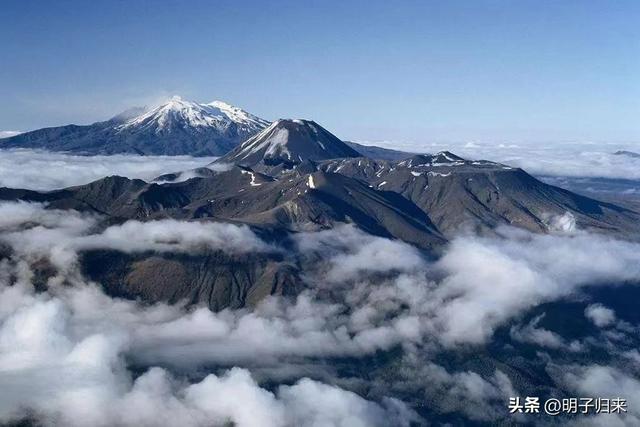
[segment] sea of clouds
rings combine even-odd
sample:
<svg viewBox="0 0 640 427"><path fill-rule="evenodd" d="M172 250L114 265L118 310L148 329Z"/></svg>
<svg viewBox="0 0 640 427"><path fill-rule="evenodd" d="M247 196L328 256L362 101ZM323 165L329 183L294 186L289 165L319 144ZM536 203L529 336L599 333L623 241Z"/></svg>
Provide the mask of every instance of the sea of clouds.
<svg viewBox="0 0 640 427"><path fill-rule="evenodd" d="M604 144L572 143L532 145L475 143L455 144L424 144L393 141L373 141L366 144L415 152L433 152L449 150L465 158L491 160L522 168L534 175L555 178L598 178L635 180L640 181L640 157L613 154L620 150L640 152L640 147L635 144ZM207 165L216 158L210 157L113 155L109 156L85 156L26 149L0 150L0 187L24 188L36 190L49 190L88 183L112 174L149 181L163 174L190 170ZM188 171L179 180L183 180L197 175Z"/></svg>
<svg viewBox="0 0 640 427"><path fill-rule="evenodd" d="M565 142L532 144L534 143L480 143L472 142L443 144L445 143L428 143L393 141L369 141L361 143L367 145L375 145L388 148L420 153L431 153L446 150L452 151L453 153L472 160L490 160L521 168L534 175L543 176L608 178L617 179L640 180L640 156L614 154L619 151L627 151L633 153L640 153L640 143L593 143L585 142L575 143Z"/></svg>
<svg viewBox="0 0 640 427"><path fill-rule="evenodd" d="M502 329L514 345L534 346L536 363L542 363L558 390L572 395L621 396L629 399L629 415L586 418L579 423L630 425L640 423L640 363L638 326L623 320L613 307L591 300L580 315L597 329L594 336L583 338L567 337L547 324L545 312L524 320L523 314L563 299L583 298L586 288L640 283L640 245L576 230L569 217L551 218L556 232L542 236L504 227L493 237L466 235L452 240L438 260L427 259L419 250L402 242L371 236L351 226L293 236L294 253L262 240L249 228L240 225L166 220L104 226L99 215L48 209L44 204L1 202L0 211L0 422L28 417L49 425L91 426L128 425L202 426L232 422L239 426L402 426L425 422L402 397L407 389L436 414L462 414L469 419L491 422L504 419L507 398L525 393L516 377L506 369L477 370L443 363L438 354L474 354L493 344ZM78 254L90 249L110 249L128 253L222 251L233 253L274 252L316 260L304 273L306 290L294 298L271 297L254 309L211 311L207 307L142 303L112 297L81 275ZM113 174L150 180L162 174L204 166L213 158L117 155L89 157L29 150L0 150L0 186L46 190L81 184ZM640 158L613 155L614 150L634 147L564 146L560 149L529 146L467 144L456 148L430 146L421 151L448 149L465 157L490 159L521 167L540 175L577 176L640 179ZM334 367L334 360L356 362L399 349L393 378L383 382L345 376ZM56 269L45 290L35 288L36 266L45 260ZM590 361L591 350L608 353L607 363ZM556 354L575 355L570 363Z"/></svg>
<svg viewBox="0 0 640 427"><path fill-rule="evenodd" d="M117 175L149 181L163 174L188 170L204 166L213 161L216 157L164 156L112 155L106 156L82 156L63 153L55 153L41 150L21 149L0 150L0 187L23 188L44 191L85 184L112 175Z"/></svg>
<svg viewBox="0 0 640 427"><path fill-rule="evenodd" d="M402 426L424 422L395 392L407 388L430 403L436 413L459 413L476 420L493 421L503 418L508 397L524 393L509 372L497 368L487 372L441 365L437 354L475 351L491 344L499 327L509 327L512 340L536 346L557 388L568 393L587 393L600 396L620 395L629 399L630 414L623 417L609 416L607 422L637 423L640 383L630 366L640 367L640 357L633 349L638 327L619 319L614 309L599 303L590 304L581 316L596 326L600 335L590 340L571 340L541 325L544 315L523 323L520 315L538 306L575 295L590 286L607 286L640 281L640 245L562 227L554 234L540 235L504 228L494 237L463 236L453 240L438 260L430 260L411 245L366 234L351 226L293 236L296 256L318 260L304 273L308 288L295 298L270 297L255 309L211 311L207 307L143 303L110 297L80 274L77 253L85 249L106 248L129 252L160 251L279 251L244 226L167 220L100 226L100 216L48 209L42 204L4 202L0 204L0 247L5 255L0 263L0 420L7 421L27 416L49 425L91 426L110 425L223 425L229 421L239 426ZM331 360L358 360L401 348L391 386L343 376L334 370ZM43 292L34 287L35 267L46 259L56 270ZM588 364L590 348L604 348L627 364ZM569 365L548 355L552 350L585 355ZM377 389L375 393L357 394L363 385Z"/></svg>

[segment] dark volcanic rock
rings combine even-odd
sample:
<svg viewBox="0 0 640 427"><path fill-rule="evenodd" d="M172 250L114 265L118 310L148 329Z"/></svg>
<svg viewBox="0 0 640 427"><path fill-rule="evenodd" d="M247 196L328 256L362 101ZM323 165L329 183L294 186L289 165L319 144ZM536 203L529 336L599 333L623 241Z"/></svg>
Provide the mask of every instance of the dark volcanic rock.
<svg viewBox="0 0 640 427"><path fill-rule="evenodd" d="M468 161L447 151L431 155L415 155L401 161L379 160L363 157L315 123L306 121L278 121L209 167L162 176L152 183L120 177L109 177L84 185L48 192L0 188L0 200L20 200L46 202L49 208L70 209L99 213L105 218L103 226L120 223L129 219L146 220L169 218L203 221L220 221L248 225L272 239L286 240L291 233L329 229L340 224L352 224L373 235L405 241L431 253L439 249L448 237L470 228L487 233L502 225L510 225L536 232L548 232L558 226L553 217L564 217L563 227L576 226L625 237L638 236L640 213L579 195L539 181L520 169L486 161ZM294 254L287 261L273 254L230 255L219 253L192 255L150 253L127 255L113 251L93 251L83 254L84 273L105 285L111 294L151 301L206 303L213 309L251 305L270 294L289 295L300 291L299 266Z"/></svg>
<svg viewBox="0 0 640 427"><path fill-rule="evenodd" d="M44 193L22 190L0 189L0 199L47 202L49 208L68 209L97 213L104 216L104 226L132 219L143 220L166 218L205 221L222 221L250 225L268 239L280 239L297 231L328 229L342 223L349 223L375 235L403 240L432 251L445 241L427 215L410 201L396 193L376 190L362 182L343 175L318 171L310 174L296 173L286 175L277 180L244 167L237 166L206 178L196 178L172 184L158 184L118 177L108 177L85 185ZM110 294L152 302L157 301L203 303L216 310L254 305L269 294L292 295L300 291L299 271L294 260L285 261L281 255L255 253L233 256L219 252L195 255L149 253L130 255L115 251L89 251L82 255L81 264L87 276L103 285Z"/></svg>
<svg viewBox="0 0 640 427"><path fill-rule="evenodd" d="M614 153L614 155L623 156L634 158L640 158L640 153L638 153L630 151L623 150L619 150Z"/></svg>
<svg viewBox="0 0 640 427"><path fill-rule="evenodd" d="M257 171L273 174L274 170L288 170L305 161L310 160L314 161L338 158L358 157L360 154L315 122L306 120L278 120L263 131L248 140L215 162L221 164L229 163L248 166Z"/></svg>
<svg viewBox="0 0 640 427"><path fill-rule="evenodd" d="M551 217L571 213L580 227L621 234L638 233L640 215L634 211L579 195L541 182L520 169L486 161L467 161L446 151L434 155L417 155L400 162L378 161L364 158L354 159L341 159L324 162L319 166L323 170L343 174L366 182L377 189L395 192L402 195L426 212L439 230L447 235L452 235L466 227L487 230L503 225L510 225L538 232L548 231Z"/></svg>
<svg viewBox="0 0 640 427"><path fill-rule="evenodd" d="M86 276L102 284L108 293L115 296L152 302L162 301L171 303L206 304L210 309L217 311L227 308L240 308L255 305L269 295L294 296L302 290L302 283L297 268L283 259L281 254L254 254L232 255L219 251L212 251L196 254L167 254L149 253L133 255L111 250L92 250L82 254L81 265Z"/></svg>
<svg viewBox="0 0 640 427"><path fill-rule="evenodd" d="M403 160L415 154L416 153L407 152L369 145L366 145L349 141L345 141L345 143L363 156L373 159L395 161Z"/></svg>
<svg viewBox="0 0 640 427"><path fill-rule="evenodd" d="M161 218L204 219L244 223L260 227L276 227L291 231L325 229L340 223L352 223L366 231L379 236L399 238L427 249L445 241L427 215L412 202L393 192L379 191L362 182L343 175L319 171L312 174L289 174L278 180L245 167L238 166L207 178L194 178L180 183L158 184L118 177L109 177L84 185L46 193L18 190L0 189L0 199L13 200L46 201L51 208L90 211L121 219L157 219Z"/></svg>

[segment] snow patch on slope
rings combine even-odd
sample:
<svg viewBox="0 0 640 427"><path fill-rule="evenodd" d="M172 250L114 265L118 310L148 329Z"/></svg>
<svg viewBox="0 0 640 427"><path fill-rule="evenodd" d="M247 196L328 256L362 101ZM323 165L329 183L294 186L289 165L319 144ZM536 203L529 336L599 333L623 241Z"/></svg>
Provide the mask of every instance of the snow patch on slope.
<svg viewBox="0 0 640 427"><path fill-rule="evenodd" d="M248 171L243 169L241 172L243 174L249 174L251 178L251 180L249 184L253 187L261 186L262 184L256 182L256 177L254 172Z"/></svg>
<svg viewBox="0 0 640 427"><path fill-rule="evenodd" d="M264 141L260 144L256 144L245 157L253 153L257 152L266 147L265 157L274 157L280 155L284 155L291 160L291 154L287 148L287 144L289 137L289 131L286 129L277 129L270 139Z"/></svg>

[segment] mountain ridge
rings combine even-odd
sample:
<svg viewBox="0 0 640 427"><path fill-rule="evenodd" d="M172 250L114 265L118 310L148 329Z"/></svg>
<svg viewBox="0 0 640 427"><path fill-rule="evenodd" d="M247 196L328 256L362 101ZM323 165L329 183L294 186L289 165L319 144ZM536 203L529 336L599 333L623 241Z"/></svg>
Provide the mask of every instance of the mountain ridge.
<svg viewBox="0 0 640 427"><path fill-rule="evenodd" d="M84 155L112 154L125 153L144 155L173 155L218 156L223 155L240 143L268 126L269 122L232 105L219 101L203 104L183 100L178 96L152 109L130 109L109 119L88 125L69 125L39 129L6 138L0 139L0 148L30 148L69 152Z"/></svg>
<svg viewBox="0 0 640 427"><path fill-rule="evenodd" d="M504 225L525 229L536 233L573 233L577 227L628 239L638 235L639 213L572 193L541 182L520 169L488 161L469 161L447 151L428 155L415 155L399 161L355 157L321 160L302 159L291 168L254 169L250 166L235 164L222 168L216 163L184 179L171 182L181 174L164 175L154 182L111 176L83 185L46 192L0 188L0 200L45 203L48 209L74 210L100 214L102 227L131 220L144 221L174 219L183 221L218 222L246 225L269 241L288 242L299 232L326 230L349 224L369 234L411 244L429 257L437 257L452 238L469 231L490 233ZM229 257L218 251L200 255L161 254L152 252L134 255L111 251L88 251L80 255L83 271L103 285L109 294L129 298L141 298L148 302L175 302L186 297L193 304L205 304L213 310L254 306L269 295L296 295L303 289L300 277L305 268L301 263L313 263L312 259L259 254ZM175 281L167 281L166 276L176 277ZM264 162L257 161L256 166L265 166Z"/></svg>

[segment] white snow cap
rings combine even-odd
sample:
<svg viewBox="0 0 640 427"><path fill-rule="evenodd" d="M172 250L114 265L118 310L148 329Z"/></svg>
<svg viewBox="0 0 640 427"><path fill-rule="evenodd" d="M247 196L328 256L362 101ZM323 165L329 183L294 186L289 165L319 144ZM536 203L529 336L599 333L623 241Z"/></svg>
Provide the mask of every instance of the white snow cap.
<svg viewBox="0 0 640 427"><path fill-rule="evenodd" d="M164 130L177 122L184 126L194 128L211 127L223 130L233 123L249 130L258 131L269 125L269 122L225 102L217 100L207 104L203 104L185 100L176 95L160 105L142 114L132 118L119 127L119 130L138 127L145 129L149 128L158 131Z"/></svg>

